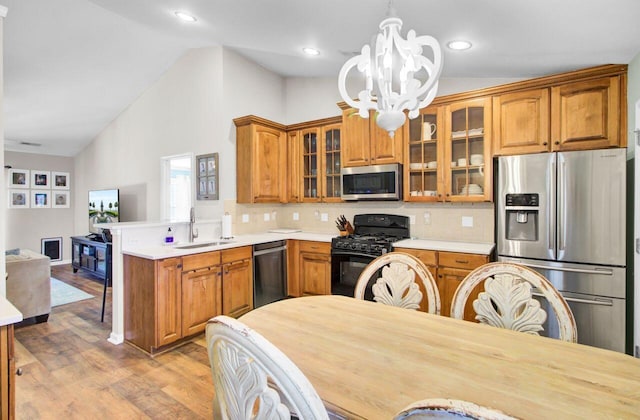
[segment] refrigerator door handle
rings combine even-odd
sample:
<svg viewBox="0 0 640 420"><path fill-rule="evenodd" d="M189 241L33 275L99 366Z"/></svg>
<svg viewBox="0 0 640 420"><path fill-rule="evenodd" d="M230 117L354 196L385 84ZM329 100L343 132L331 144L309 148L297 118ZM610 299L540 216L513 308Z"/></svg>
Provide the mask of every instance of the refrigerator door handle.
<svg viewBox="0 0 640 420"><path fill-rule="evenodd" d="M555 207L554 198L550 196L548 197L549 203L547 210L548 241L548 248L554 260L556 258L555 249L555 222L554 217ZM555 178L556 172L556 164L555 155L552 155L551 162L549 166L550 170L548 177L548 186L547 191L554 191Z"/></svg>
<svg viewBox="0 0 640 420"><path fill-rule="evenodd" d="M596 305L609 306L613 306L613 301L606 299L585 299L563 296L564 300L568 302L580 303ZM546 297L541 293L532 291L532 296L541 297Z"/></svg>
<svg viewBox="0 0 640 420"><path fill-rule="evenodd" d="M565 251L565 230L567 225L567 221L565 205L566 195L566 163L560 155L558 166L558 187L559 191L557 200L558 210L558 251Z"/></svg>
<svg viewBox="0 0 640 420"><path fill-rule="evenodd" d="M589 274L602 275L613 276L613 270L601 268L591 269L582 269L563 267L556 267L544 265L530 264L529 263L515 262L517 264L532 268L536 268L541 269L552 271L560 271L576 273Z"/></svg>

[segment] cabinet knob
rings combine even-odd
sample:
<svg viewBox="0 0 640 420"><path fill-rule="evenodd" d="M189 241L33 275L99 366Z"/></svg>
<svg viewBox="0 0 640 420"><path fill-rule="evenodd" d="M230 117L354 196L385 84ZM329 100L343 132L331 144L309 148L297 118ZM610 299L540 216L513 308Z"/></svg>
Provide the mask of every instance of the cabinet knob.
<svg viewBox="0 0 640 420"><path fill-rule="evenodd" d="M18 368L16 371L16 375L18 376L22 376L23 372L23 369L22 368Z"/></svg>
<svg viewBox="0 0 640 420"><path fill-rule="evenodd" d="M546 146L548 145L548 142L543 142L543 145Z"/></svg>
<svg viewBox="0 0 640 420"><path fill-rule="evenodd" d="M555 144L558 145L561 143L558 141L556 141Z"/></svg>

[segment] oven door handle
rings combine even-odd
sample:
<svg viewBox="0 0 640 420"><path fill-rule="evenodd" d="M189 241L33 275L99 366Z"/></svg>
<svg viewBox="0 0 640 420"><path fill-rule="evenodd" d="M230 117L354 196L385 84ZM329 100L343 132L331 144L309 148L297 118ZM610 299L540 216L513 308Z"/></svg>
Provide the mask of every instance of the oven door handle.
<svg viewBox="0 0 640 420"><path fill-rule="evenodd" d="M370 254L362 253L351 251L335 251L331 250L331 256L338 256L357 257L361 257L373 259L377 258L378 257Z"/></svg>

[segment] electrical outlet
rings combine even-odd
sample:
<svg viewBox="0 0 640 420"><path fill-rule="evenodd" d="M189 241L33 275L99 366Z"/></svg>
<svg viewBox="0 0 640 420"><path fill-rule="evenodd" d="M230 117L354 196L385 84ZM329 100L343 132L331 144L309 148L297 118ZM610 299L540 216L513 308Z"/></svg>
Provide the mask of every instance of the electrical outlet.
<svg viewBox="0 0 640 420"><path fill-rule="evenodd" d="M410 225L415 225L416 221L416 219L415 215L410 215L409 217Z"/></svg>
<svg viewBox="0 0 640 420"><path fill-rule="evenodd" d="M264 213L263 218L264 216L264 221L266 222L270 221L270 213Z"/></svg>
<svg viewBox="0 0 640 420"><path fill-rule="evenodd" d="M471 216L462 216L462 227L473 227L473 217Z"/></svg>
<svg viewBox="0 0 640 420"><path fill-rule="evenodd" d="M426 225L430 225L431 223L431 215L429 211L425 211L423 215L424 219L424 224Z"/></svg>
<svg viewBox="0 0 640 420"><path fill-rule="evenodd" d="M272 211L271 216L272 220L276 221L275 220L277 219L277 213L276 211Z"/></svg>
<svg viewBox="0 0 640 420"><path fill-rule="evenodd" d="M242 223L249 223L249 214L242 214Z"/></svg>
<svg viewBox="0 0 640 420"><path fill-rule="evenodd" d="M328 213L321 213L321 221L323 222L327 222L328 220Z"/></svg>
<svg viewBox="0 0 640 420"><path fill-rule="evenodd" d="M298 221L299 219L299 214L298 212L294 212L293 215L293 219L294 221Z"/></svg>

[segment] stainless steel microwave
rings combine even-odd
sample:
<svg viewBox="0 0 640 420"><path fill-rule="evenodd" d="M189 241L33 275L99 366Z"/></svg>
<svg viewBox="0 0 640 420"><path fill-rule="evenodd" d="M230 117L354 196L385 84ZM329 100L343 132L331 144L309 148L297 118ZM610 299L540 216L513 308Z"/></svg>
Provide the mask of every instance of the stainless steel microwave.
<svg viewBox="0 0 640 420"><path fill-rule="evenodd" d="M356 167L350 167L342 168L341 173L342 194L341 198L347 201L370 200L400 200L402 196L402 165L398 164L389 164L385 165L376 165Z"/></svg>

